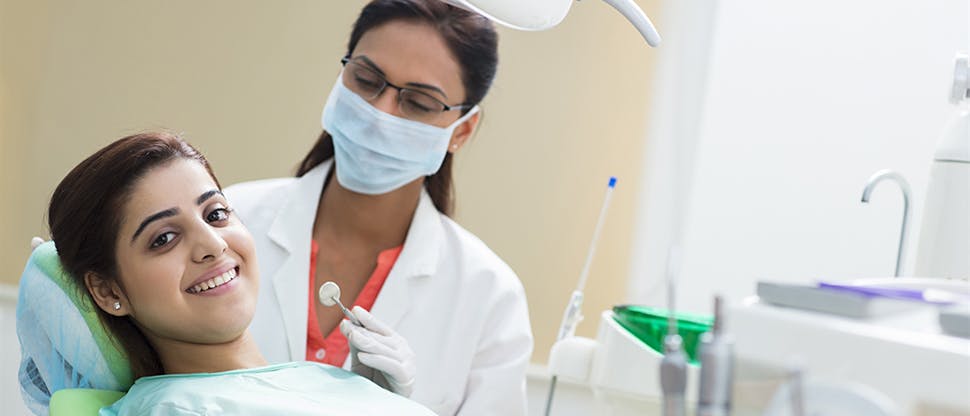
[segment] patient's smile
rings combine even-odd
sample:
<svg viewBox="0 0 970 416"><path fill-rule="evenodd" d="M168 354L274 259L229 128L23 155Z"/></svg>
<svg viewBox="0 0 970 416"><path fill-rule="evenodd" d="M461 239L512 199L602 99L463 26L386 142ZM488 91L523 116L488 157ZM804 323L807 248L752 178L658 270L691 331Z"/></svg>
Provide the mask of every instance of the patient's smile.
<svg viewBox="0 0 970 416"><path fill-rule="evenodd" d="M222 286L234 280L238 274L238 266L231 269L218 276L202 282L186 290L189 294L196 294L205 292Z"/></svg>

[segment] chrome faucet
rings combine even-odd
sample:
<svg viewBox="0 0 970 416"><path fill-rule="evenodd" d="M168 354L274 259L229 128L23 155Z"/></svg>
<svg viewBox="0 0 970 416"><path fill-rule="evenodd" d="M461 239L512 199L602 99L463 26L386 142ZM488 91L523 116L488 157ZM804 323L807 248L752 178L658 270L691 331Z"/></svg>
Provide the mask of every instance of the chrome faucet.
<svg viewBox="0 0 970 416"><path fill-rule="evenodd" d="M901 273L901 265L904 257L906 245L906 239L908 228L909 212L910 186L904 177L897 172L888 169L884 169L877 172L868 179L861 198L861 203L868 203L872 191L879 182L886 179L890 179L896 182L902 191L903 197L903 217L895 268L895 277L899 277Z"/></svg>

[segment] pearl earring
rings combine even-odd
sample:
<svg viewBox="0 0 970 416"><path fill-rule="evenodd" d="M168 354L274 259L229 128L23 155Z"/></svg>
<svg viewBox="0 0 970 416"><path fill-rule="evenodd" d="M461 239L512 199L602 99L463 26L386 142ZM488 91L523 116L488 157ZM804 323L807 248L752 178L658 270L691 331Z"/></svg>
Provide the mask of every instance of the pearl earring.
<svg viewBox="0 0 970 416"><path fill-rule="evenodd" d="M452 147L453 149L457 149L458 147L458 145L457 144L453 144Z"/></svg>
<svg viewBox="0 0 970 416"><path fill-rule="evenodd" d="M121 309L121 303L116 301L113 305L113 309L116 310L116 311Z"/></svg>

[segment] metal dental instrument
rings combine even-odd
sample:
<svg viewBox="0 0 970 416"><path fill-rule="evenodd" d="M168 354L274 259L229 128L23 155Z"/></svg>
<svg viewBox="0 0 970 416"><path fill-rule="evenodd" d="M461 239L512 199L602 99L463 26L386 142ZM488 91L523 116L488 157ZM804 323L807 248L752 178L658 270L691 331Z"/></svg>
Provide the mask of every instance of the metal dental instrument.
<svg viewBox="0 0 970 416"><path fill-rule="evenodd" d="M331 306L338 305L346 317L355 325L362 326L358 319L343 305L339 299L340 295L340 289L338 285L331 281L326 281L320 288L318 292L318 299L320 303L326 306Z"/></svg>
<svg viewBox="0 0 970 416"><path fill-rule="evenodd" d="M902 271L901 266L905 254L907 231L908 231L909 209L910 187L905 178L897 172L888 169L884 169L877 172L870 177L865 186L861 200L862 203L868 203L872 192L876 185L883 180L889 179L897 183L902 191L903 197L903 215L902 224L898 248L894 276L899 277Z"/></svg>
<svg viewBox="0 0 970 416"><path fill-rule="evenodd" d="M583 318L581 311L584 296L583 292L588 276L591 264L599 237L616 183L616 177L610 177L606 193L594 231L593 236L585 262L578 281L577 289L573 291L571 298L565 309L556 342L575 334L576 327ZM551 381L544 414L548 416L551 410L551 406L557 381L557 376L553 375Z"/></svg>
<svg viewBox="0 0 970 416"><path fill-rule="evenodd" d="M696 416L728 416L731 412L731 404L733 385L733 341L724 329L725 319L722 296L715 296L714 303L714 322L712 330L703 335L699 353L701 365L697 411Z"/></svg>
<svg viewBox="0 0 970 416"><path fill-rule="evenodd" d="M679 271L680 254L678 244L673 244L668 252L667 266L668 310L668 333L664 339L664 355L660 365L660 379L663 396L662 416L686 416L686 406L685 402L687 378L687 361L682 339L677 330L677 320L675 314L675 297L676 277Z"/></svg>

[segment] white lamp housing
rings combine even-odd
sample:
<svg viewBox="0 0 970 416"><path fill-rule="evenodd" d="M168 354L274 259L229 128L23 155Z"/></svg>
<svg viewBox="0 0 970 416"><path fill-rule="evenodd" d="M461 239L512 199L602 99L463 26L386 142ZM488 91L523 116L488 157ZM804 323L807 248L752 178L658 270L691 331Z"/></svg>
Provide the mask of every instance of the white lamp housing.
<svg viewBox="0 0 970 416"><path fill-rule="evenodd" d="M539 31L548 29L557 25L564 19L571 5L571 0L443 0L454 5L483 15L495 22L514 29L532 31Z"/></svg>
<svg viewBox="0 0 970 416"><path fill-rule="evenodd" d="M495 22L514 29L532 31L539 31L551 28L559 24L568 12L573 0L443 0L448 3L483 15ZM649 45L655 47L661 43L661 37L650 20L638 5L632 0L604 0L628 19L641 34Z"/></svg>

